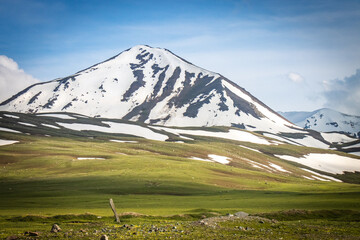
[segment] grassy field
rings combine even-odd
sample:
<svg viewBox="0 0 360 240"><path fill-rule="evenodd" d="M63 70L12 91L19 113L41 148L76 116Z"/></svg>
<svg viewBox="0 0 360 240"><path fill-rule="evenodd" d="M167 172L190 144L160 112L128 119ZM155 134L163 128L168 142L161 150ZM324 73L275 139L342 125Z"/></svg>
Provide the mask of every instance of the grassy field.
<svg viewBox="0 0 360 240"><path fill-rule="evenodd" d="M0 139L16 140L20 143L0 147L0 238L14 234L18 236L26 231L36 231L43 232L42 239L65 238L70 234L75 238L93 239L104 233L117 238L165 238L171 236L190 238L265 238L282 239L298 238L329 239L333 238L352 239L359 237L359 215L353 214L347 219L348 211L360 211L360 185L353 183L359 180L359 174L337 176L331 175L350 183L327 182L308 180L302 176L309 174L299 168L298 164L276 159L273 154L300 156L312 152L326 153L333 151L294 146L286 144L269 146L221 139L191 136L196 140L183 143L154 141L126 136L87 133L88 136L58 136L46 137L42 131L30 135L0 132ZM214 216L241 211L256 214L290 210L288 209L336 211L341 210L337 219L330 219L327 214L308 219L284 219L279 216L279 222L259 223L257 219L245 221L237 219L219 223L216 227L196 225L196 221L205 216ZM112 222L109 198L113 199L119 213L133 212L150 216L122 217L122 223L134 225L130 230ZM260 163L272 162L291 172L269 172L252 167L243 159L248 159ZM192 157L207 158L208 153L232 158L230 165L188 159ZM49 229L54 222L60 223L66 231L59 235L49 235ZM153 225L167 230L148 235ZM110 138L136 142L130 143L110 142ZM240 147L240 145L258 149L261 153ZM294 227L303 229L296 234L290 230ZM238 230L240 226L248 227L249 231ZM81 217L72 215L90 213ZM78 232L86 227L86 233ZM202 235L205 227L208 235ZM98 158L81 160L77 158ZM68 217L54 217L68 214ZM265 215L271 219L277 216ZM326 235L330 231L334 235Z"/></svg>

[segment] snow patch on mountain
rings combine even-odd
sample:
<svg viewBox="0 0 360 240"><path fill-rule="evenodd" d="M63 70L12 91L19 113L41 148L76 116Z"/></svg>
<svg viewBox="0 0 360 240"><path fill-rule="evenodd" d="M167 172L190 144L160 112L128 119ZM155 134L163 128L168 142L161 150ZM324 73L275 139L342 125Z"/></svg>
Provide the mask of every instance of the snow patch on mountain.
<svg viewBox="0 0 360 240"><path fill-rule="evenodd" d="M18 142L20 141L6 140L0 139L0 146L8 145L13 144Z"/></svg>
<svg viewBox="0 0 360 240"><path fill-rule="evenodd" d="M239 130L231 129L227 132L213 132L201 130L193 130L179 129L164 127L160 127L152 126L151 128L157 129L158 130L162 130L178 135L185 134L183 135L203 136L221 138L238 141L241 141L255 143L260 144L269 145L272 143L267 140L266 139L253 134L252 133Z"/></svg>
<svg viewBox="0 0 360 240"><path fill-rule="evenodd" d="M0 127L0 131L2 131L14 133L22 133L20 132L12 129L1 127Z"/></svg>
<svg viewBox="0 0 360 240"><path fill-rule="evenodd" d="M127 134L153 140L164 141L168 139L169 138L165 135L157 133L147 128L136 125L130 124L110 122L102 122L105 124L109 126L109 127L95 125L78 123L62 123L58 122L57 124L58 124L66 128L78 131L93 131L109 133Z"/></svg>
<svg viewBox="0 0 360 240"><path fill-rule="evenodd" d="M327 142L334 143L338 143L340 144L354 141L357 140L353 138L343 134L337 133L321 133L321 135Z"/></svg>
<svg viewBox="0 0 360 240"><path fill-rule="evenodd" d="M308 169L302 168L301 169L303 170L312 174L313 174L312 177L313 178L317 180L324 181L329 181L331 180L337 182L342 182L342 181L333 177L318 173L314 171Z"/></svg>
<svg viewBox="0 0 360 240"><path fill-rule="evenodd" d="M65 119L75 119L75 118L70 116L66 114L40 114L37 116L46 117L51 117Z"/></svg>
<svg viewBox="0 0 360 240"><path fill-rule="evenodd" d="M311 153L300 158L295 157L286 155L274 155L277 157L289 161L296 162L314 169L330 173L337 174L342 174L346 171L349 172L353 172L357 171L360 172L360 160L358 159L342 156L335 154L329 154Z"/></svg>

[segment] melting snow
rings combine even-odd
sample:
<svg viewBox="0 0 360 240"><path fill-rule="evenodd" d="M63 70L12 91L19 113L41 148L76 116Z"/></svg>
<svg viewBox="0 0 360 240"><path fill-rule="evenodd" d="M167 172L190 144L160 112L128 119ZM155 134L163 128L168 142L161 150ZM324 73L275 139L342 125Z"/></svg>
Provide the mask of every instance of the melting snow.
<svg viewBox="0 0 360 240"><path fill-rule="evenodd" d="M293 141L305 146L310 147L320 148L324 149L328 149L329 147L330 146L312 137L307 135L302 139L290 139Z"/></svg>
<svg viewBox="0 0 360 240"><path fill-rule="evenodd" d="M65 114L42 114L37 116L45 117L43 116L47 117L51 117L63 119L77 119L75 118Z"/></svg>
<svg viewBox="0 0 360 240"><path fill-rule="evenodd" d="M189 159L193 160L204 161L209 162L213 162L210 160L196 157L190 157Z"/></svg>
<svg viewBox="0 0 360 240"><path fill-rule="evenodd" d="M0 131L12 132L13 133L21 133L21 132L11 129L0 127Z"/></svg>
<svg viewBox="0 0 360 240"><path fill-rule="evenodd" d="M323 138L328 142L333 143L344 143L353 141L357 140L357 139L349 137L347 135L339 133L320 133Z"/></svg>
<svg viewBox="0 0 360 240"><path fill-rule="evenodd" d="M111 142L124 143L138 143L138 141L133 141L119 140L110 140Z"/></svg>
<svg viewBox="0 0 360 240"><path fill-rule="evenodd" d="M20 118L17 116L12 115L8 114L4 114L4 116L18 119Z"/></svg>
<svg viewBox="0 0 360 240"><path fill-rule="evenodd" d="M34 127L38 127L36 125L28 123L22 122L17 122L20 124L27 126Z"/></svg>
<svg viewBox="0 0 360 240"><path fill-rule="evenodd" d="M313 175L312 176L313 178L317 178L318 177L314 176L315 175L322 177L322 178L326 178L326 180L324 179L320 181L327 181L332 180L338 182L342 182L342 181L333 177L321 174L308 169L302 168L301 169L308 172L312 174L315 174ZM327 180L328 179L330 180Z"/></svg>
<svg viewBox="0 0 360 240"><path fill-rule="evenodd" d="M163 130L177 135L182 134L192 135L197 136L206 136L211 137L222 138L231 140L242 141L260 144L270 145L271 143L265 139L248 132L238 130L230 129L229 132L213 132L201 130L194 130L176 129L164 127L151 127L159 130Z"/></svg>
<svg viewBox="0 0 360 240"><path fill-rule="evenodd" d="M354 148L360 148L360 143L357 144L356 144L349 146L343 147L343 149Z"/></svg>
<svg viewBox="0 0 360 240"><path fill-rule="evenodd" d="M56 129L61 129L58 127L53 125L41 123L42 126L48 127Z"/></svg>
<svg viewBox="0 0 360 240"><path fill-rule="evenodd" d="M309 177L303 175L302 177L309 180L315 180L313 178Z"/></svg>
<svg viewBox="0 0 360 240"><path fill-rule="evenodd" d="M239 144L240 147L253 151L260 153L261 153L259 150L248 147L240 145Z"/></svg>
<svg viewBox="0 0 360 240"><path fill-rule="evenodd" d="M286 170L282 167L273 163L269 163L270 167L271 167L277 170L282 172L286 172L291 173L291 172Z"/></svg>
<svg viewBox="0 0 360 240"><path fill-rule="evenodd" d="M208 157L212 159L210 160L212 160L219 163L224 164L229 164L230 162L229 160L230 158L223 156L216 155L212 154L209 154Z"/></svg>
<svg viewBox="0 0 360 240"><path fill-rule="evenodd" d="M78 157L77 160L105 160L105 158L90 157Z"/></svg>
<svg viewBox="0 0 360 240"><path fill-rule="evenodd" d="M217 162L223 164L228 164L231 162L229 161L231 158L223 156L216 155L214 154L210 154L207 156L211 159L206 159L195 157L191 157L188 159L195 160L210 162Z"/></svg>
<svg viewBox="0 0 360 240"><path fill-rule="evenodd" d="M136 125L130 124L121 123L107 122L103 122L111 127L106 127L88 124L79 124L57 123L60 125L66 128L78 131L86 130L110 133L127 134L142 137L148 139L161 141L165 141L168 137L168 136L154 132L151 130L147 128Z"/></svg>
<svg viewBox="0 0 360 240"><path fill-rule="evenodd" d="M283 137L281 137L277 135L269 133L263 133L264 136L279 140L280 141L288 143L294 145L300 146L300 144L298 144Z"/></svg>
<svg viewBox="0 0 360 240"><path fill-rule="evenodd" d="M8 145L13 144L19 142L19 141L8 140L4 140L0 139L0 146Z"/></svg>
<svg viewBox="0 0 360 240"><path fill-rule="evenodd" d="M311 153L300 158L295 157L286 155L274 155L277 157L286 160L296 162L301 164L318 170L335 174L343 174L344 171L352 172L356 171L360 171L360 160L354 158L346 157L335 154L329 154Z"/></svg>
<svg viewBox="0 0 360 240"><path fill-rule="evenodd" d="M264 169L269 172L271 172L275 170L270 167L264 164L256 162L246 158L241 158L244 160L249 162L253 167L257 168Z"/></svg>

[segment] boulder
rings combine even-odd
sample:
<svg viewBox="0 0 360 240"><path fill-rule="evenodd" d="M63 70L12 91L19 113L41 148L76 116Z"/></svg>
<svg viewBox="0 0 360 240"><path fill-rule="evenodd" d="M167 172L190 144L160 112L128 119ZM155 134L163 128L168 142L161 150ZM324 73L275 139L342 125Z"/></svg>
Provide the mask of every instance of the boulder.
<svg viewBox="0 0 360 240"><path fill-rule="evenodd" d="M52 232L57 233L55 232L60 232L61 230L61 229L57 224L53 224L51 231Z"/></svg>

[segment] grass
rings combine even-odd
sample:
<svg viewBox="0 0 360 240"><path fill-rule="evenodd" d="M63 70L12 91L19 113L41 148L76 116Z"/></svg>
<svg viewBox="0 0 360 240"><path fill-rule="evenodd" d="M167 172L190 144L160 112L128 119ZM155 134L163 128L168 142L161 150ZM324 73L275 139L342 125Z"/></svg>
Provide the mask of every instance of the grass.
<svg viewBox="0 0 360 240"><path fill-rule="evenodd" d="M64 234L52 236L49 232L50 225L55 222L61 223L66 232L75 238L93 239L103 233L100 229L107 228L113 232L104 232L114 237L163 238L171 236L190 238L244 238L251 239L258 238L291 239L304 238L323 239L332 238L350 239L359 237L358 211L360 211L360 198L359 173L349 173L342 175L331 175L349 183L312 181L302 178L310 174L298 168L301 165L274 158L275 154L301 156L312 152L332 153L332 151L295 146L285 144L272 146L205 137L192 137L196 140L183 143L153 141L127 136L90 132L62 131L40 127L38 130L21 125L19 130L32 133L30 135L0 132L0 139L18 140L20 143L0 147L0 238L14 234L19 236L26 231L41 231L43 239L65 238ZM243 222L239 220L220 223L216 228L194 225L203 215L208 216L238 212L243 211L253 214L267 214L260 216L277 219L282 222L261 224L257 221ZM137 226L130 230L122 228L112 222L112 212L109 206L109 198L113 199L119 213L132 212L140 213L139 217L127 216L122 217L123 222ZM252 167L245 159L264 164L271 162L281 166L292 173L270 172ZM208 153L232 158L230 165L190 160L190 157L208 158ZM153 224L167 231L159 233L147 233ZM39 124L32 116L18 114L32 124ZM136 141L136 143L124 143L110 142L109 139ZM79 157L89 157L104 158L104 160L78 160ZM260 150L261 154L238 146L240 145ZM45 123L54 124L53 118L47 118ZM239 226L254 229L247 231L239 230ZM86 228L87 234L79 232L80 228ZM304 209L292 213L288 209ZM222 128L213 128L212 131L225 130ZM82 119L83 122L90 123L90 119ZM7 121L7 127L14 123ZM53 137L47 137L43 135L48 133ZM102 123L96 118L97 125ZM348 236L343 232L348 229ZM290 231L295 228L303 230ZM174 225L178 231L173 231ZM328 231L333 233L326 235Z"/></svg>
<svg viewBox="0 0 360 240"><path fill-rule="evenodd" d="M304 209L360 209L360 193L358 184L310 181L297 176L298 168L286 162L275 160L272 156L261 154L239 147L235 143L209 142L200 141L192 144L182 144L167 142L158 142L128 138L128 140L135 140L139 143L116 143L94 139L33 136L23 137L21 143L1 147L1 156L0 208L1 214L12 215L27 213L32 214L40 213L46 215L51 214L91 212L105 216L111 214L107 199L113 198L120 212L127 212L131 211L155 215L181 214L192 209L201 208L211 209L225 213L241 209L250 213L283 210L295 208ZM242 156L259 162L270 160L285 167L296 174L275 174L252 169L241 161ZM234 166L229 166L186 159L191 156L206 158L208 153L232 157ZM77 160L77 157L94 157L105 158L105 160Z"/></svg>

